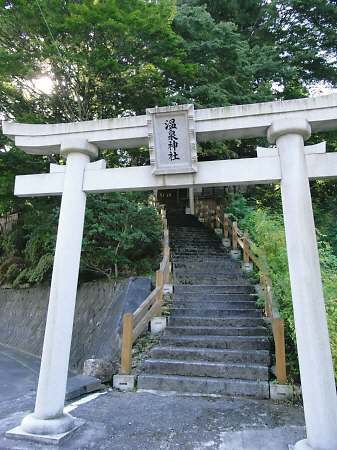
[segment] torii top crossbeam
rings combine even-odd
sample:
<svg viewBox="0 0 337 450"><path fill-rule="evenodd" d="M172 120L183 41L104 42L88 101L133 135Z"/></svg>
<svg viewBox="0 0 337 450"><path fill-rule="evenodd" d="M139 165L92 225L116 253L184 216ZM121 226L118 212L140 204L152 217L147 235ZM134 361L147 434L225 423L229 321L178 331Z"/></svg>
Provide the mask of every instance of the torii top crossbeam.
<svg viewBox="0 0 337 450"><path fill-rule="evenodd" d="M312 133L337 129L337 93L324 96L309 98L233 106L195 110L195 124L197 139L200 142L204 141L259 137L266 136L266 131L273 121L284 118L303 118L310 122ZM15 145L28 153L37 154L47 154L58 153L63 139L70 134L77 138L84 139L101 149L114 148L133 148L148 144L147 115L61 124L22 124L11 122L3 122L3 133L15 139Z"/></svg>

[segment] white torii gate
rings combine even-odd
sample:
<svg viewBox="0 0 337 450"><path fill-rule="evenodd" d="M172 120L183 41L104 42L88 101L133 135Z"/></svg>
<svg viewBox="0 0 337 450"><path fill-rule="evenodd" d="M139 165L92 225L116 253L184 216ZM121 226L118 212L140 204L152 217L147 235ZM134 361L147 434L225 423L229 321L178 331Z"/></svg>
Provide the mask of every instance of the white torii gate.
<svg viewBox="0 0 337 450"><path fill-rule="evenodd" d="M281 183L283 209L290 276L307 435L307 439L297 442L295 450L337 450L337 398L328 333L309 183L309 179L337 177L337 153L325 153L325 143L305 147L304 142L312 133L337 129L337 94L315 98L197 110L190 125L190 133L195 133L198 141L204 141L267 136L270 143L276 143L277 149L258 149L258 158L202 162L198 163L192 158L195 169L187 173L154 174L152 166L106 169L104 161L89 163L97 157L98 149L132 148L149 143L148 116L143 116L53 125L34 125L3 122L3 133L15 140L15 144L28 153L40 155L59 153L67 158L66 166L51 165L49 174L17 176L15 184L15 196L30 196L62 195L60 214L40 375L34 412L24 418L20 426L10 431L8 435L50 441L57 440L78 427L74 418L63 411L77 286L85 210L86 194L116 191L147 190L239 184Z"/></svg>

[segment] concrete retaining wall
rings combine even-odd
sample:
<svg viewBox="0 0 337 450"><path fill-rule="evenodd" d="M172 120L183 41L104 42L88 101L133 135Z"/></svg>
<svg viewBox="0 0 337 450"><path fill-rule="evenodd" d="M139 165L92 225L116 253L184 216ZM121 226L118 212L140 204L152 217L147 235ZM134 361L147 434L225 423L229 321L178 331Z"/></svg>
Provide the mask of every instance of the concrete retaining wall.
<svg viewBox="0 0 337 450"><path fill-rule="evenodd" d="M70 362L70 369L81 371L85 360L89 358L102 358L114 361L119 358L121 321L124 312L133 312L141 304L151 291L151 279L143 277L136 277L127 279L117 283L112 283L100 281L81 284L78 290ZM0 342L31 353L37 356L41 356L49 293L49 285L43 285L26 289L0 289Z"/></svg>

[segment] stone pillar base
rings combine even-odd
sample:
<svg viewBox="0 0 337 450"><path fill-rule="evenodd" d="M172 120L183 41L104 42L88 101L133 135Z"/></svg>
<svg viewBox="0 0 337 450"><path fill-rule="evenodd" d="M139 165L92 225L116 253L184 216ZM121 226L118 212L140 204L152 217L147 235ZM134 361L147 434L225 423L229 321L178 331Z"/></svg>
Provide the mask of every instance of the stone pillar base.
<svg viewBox="0 0 337 450"><path fill-rule="evenodd" d="M236 260L240 260L241 258L241 250L239 249L234 249L230 251L230 255L232 259Z"/></svg>
<svg viewBox="0 0 337 450"><path fill-rule="evenodd" d="M310 446L306 438L302 440L297 442L294 447L294 450L317 450L312 447ZM333 449L325 449L328 450L335 450ZM320 449L316 449L318 450Z"/></svg>
<svg viewBox="0 0 337 450"><path fill-rule="evenodd" d="M159 316L151 319L150 325L151 333L155 335L160 333L166 328L167 324L167 318L164 316Z"/></svg>
<svg viewBox="0 0 337 450"><path fill-rule="evenodd" d="M293 399L294 395L294 390L292 386L290 385L285 385L270 383L270 398L273 400L289 400Z"/></svg>
<svg viewBox="0 0 337 450"><path fill-rule="evenodd" d="M219 236L223 235L221 234L223 233L221 228L214 228L214 232Z"/></svg>
<svg viewBox="0 0 337 450"><path fill-rule="evenodd" d="M64 432L53 434L35 434L27 432L23 430L21 425L6 432L6 437L10 439L14 439L23 440L45 444L50 444L59 445L63 443L67 439L80 427L86 422L84 420L75 418L72 428Z"/></svg>
<svg viewBox="0 0 337 450"><path fill-rule="evenodd" d="M133 391L135 388L135 376L133 375L128 375L118 374L113 376L113 388L126 392L127 391Z"/></svg>
<svg viewBox="0 0 337 450"><path fill-rule="evenodd" d="M252 262L248 262L244 263L243 261L242 266L242 270L247 273L251 273L253 270L253 264Z"/></svg>
<svg viewBox="0 0 337 450"><path fill-rule="evenodd" d="M164 284L163 289L163 293L166 294L172 294L173 292L173 285L171 284Z"/></svg>
<svg viewBox="0 0 337 450"><path fill-rule="evenodd" d="M226 248L230 248L231 246L231 240L228 238L223 238L222 241L222 245Z"/></svg>

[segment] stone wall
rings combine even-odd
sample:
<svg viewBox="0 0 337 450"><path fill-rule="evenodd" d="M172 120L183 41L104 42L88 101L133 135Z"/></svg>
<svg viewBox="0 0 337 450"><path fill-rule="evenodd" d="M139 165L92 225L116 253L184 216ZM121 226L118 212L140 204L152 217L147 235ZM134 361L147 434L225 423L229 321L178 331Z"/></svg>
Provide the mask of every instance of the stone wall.
<svg viewBox="0 0 337 450"><path fill-rule="evenodd" d="M83 363L87 358L102 358L112 360L119 359L121 325L122 317L125 312L133 312L145 299L151 291L151 279L143 277L134 277L115 283L100 281L84 283L79 286L77 297L70 363L70 369L77 371L82 371ZM41 285L36 287L21 289L0 289L0 342L30 353L41 356L49 293L49 285Z"/></svg>

